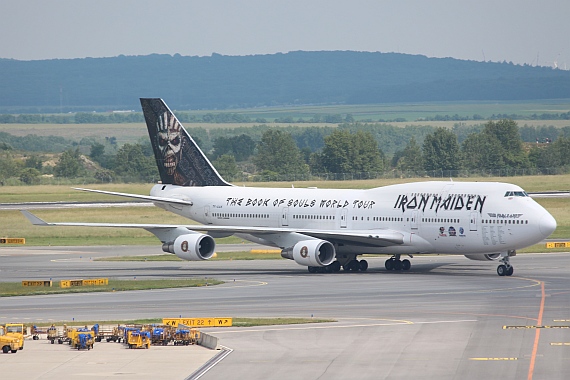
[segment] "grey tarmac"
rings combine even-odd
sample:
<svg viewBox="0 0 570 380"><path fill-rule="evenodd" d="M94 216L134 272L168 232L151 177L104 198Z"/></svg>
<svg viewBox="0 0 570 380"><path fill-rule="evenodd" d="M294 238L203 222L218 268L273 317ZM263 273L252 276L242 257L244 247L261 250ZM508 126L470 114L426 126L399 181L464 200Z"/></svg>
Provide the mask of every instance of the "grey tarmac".
<svg viewBox="0 0 570 380"><path fill-rule="evenodd" d="M498 277L495 271L497 263L470 261L461 256L415 256L410 272L385 272L384 257L366 257L370 264L369 271L362 273L309 274L305 268L286 260L184 262L111 262L93 261L96 257L120 254L156 254L156 247L36 247L14 248L0 248L0 281L105 277L120 278L171 278L204 277L225 280L226 284L210 287L107 293L0 298L0 322L14 321L104 320L155 317L310 317L336 319L335 323L239 328L205 329L234 351L203 375L200 379L347 379L570 379L570 328L557 328L570 325L570 255L563 253L541 254L520 254L511 259L516 271L512 277ZM13 359L11 355L0 355L0 363ZM118 356L126 361L125 353Z"/></svg>

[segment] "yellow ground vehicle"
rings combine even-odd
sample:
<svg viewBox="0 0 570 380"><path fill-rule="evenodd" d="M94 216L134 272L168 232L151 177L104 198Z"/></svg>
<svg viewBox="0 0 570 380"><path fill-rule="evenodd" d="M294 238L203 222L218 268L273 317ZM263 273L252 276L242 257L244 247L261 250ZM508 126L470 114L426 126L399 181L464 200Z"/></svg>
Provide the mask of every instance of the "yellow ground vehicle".
<svg viewBox="0 0 570 380"><path fill-rule="evenodd" d="M129 330L127 333L127 343L130 349L137 348L144 348L148 349L151 344L151 340L150 333L145 331L135 330Z"/></svg>
<svg viewBox="0 0 570 380"><path fill-rule="evenodd" d="M0 326L0 346L3 353L9 353L7 352L17 353L17 351L23 349L23 344L24 340L23 335L19 337L7 334L4 326Z"/></svg>
<svg viewBox="0 0 570 380"><path fill-rule="evenodd" d="M89 350L93 348L94 342L94 335L90 330L86 329L77 329L76 333L73 337L70 344L71 344L72 348L81 349L85 349Z"/></svg>
<svg viewBox="0 0 570 380"><path fill-rule="evenodd" d="M50 340L51 344L55 344L54 343L57 339L59 344L63 343L62 342L62 335L60 335L59 330L53 325L47 329L47 339Z"/></svg>
<svg viewBox="0 0 570 380"><path fill-rule="evenodd" d="M24 347L25 325L21 323L7 323L4 325L5 335L7 336L19 339L20 343L19 351L20 349L21 351Z"/></svg>

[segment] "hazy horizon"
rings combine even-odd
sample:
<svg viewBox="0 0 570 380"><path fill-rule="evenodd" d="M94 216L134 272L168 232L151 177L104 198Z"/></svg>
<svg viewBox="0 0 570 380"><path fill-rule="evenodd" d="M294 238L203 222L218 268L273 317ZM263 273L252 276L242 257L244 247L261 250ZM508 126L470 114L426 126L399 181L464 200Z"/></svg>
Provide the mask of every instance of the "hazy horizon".
<svg viewBox="0 0 570 380"><path fill-rule="evenodd" d="M356 0L349 3L339 0L294 0L284 3L250 0L235 2L228 0L196 1L167 0L155 3L135 0L112 1L60 0L49 1L33 0L5 0L0 18L0 30L5 37L0 42L0 58L29 60L112 57L123 55L178 54L185 56L209 56L213 53L237 56L273 54L294 51L351 51L390 52L437 57L449 57L465 60L503 62L565 68L570 68L570 49L567 16L570 12L570 2L547 0L540 2L513 0L494 1L414 0Z"/></svg>

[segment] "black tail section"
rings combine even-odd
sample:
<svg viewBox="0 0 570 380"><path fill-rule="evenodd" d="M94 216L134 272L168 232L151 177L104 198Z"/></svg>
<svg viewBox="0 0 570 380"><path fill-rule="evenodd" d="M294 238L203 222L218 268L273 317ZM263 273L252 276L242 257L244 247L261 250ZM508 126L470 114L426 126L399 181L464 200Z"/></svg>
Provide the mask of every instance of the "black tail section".
<svg viewBox="0 0 570 380"><path fill-rule="evenodd" d="M198 146L162 99L154 98L140 98L141 104L159 171L162 183L184 186L231 186L219 174Z"/></svg>

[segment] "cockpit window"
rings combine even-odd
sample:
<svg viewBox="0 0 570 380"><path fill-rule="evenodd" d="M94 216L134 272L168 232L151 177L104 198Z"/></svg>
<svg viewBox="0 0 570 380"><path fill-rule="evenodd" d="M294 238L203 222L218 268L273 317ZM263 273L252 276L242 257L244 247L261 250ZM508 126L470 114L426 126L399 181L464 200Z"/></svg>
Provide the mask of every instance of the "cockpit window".
<svg viewBox="0 0 570 380"><path fill-rule="evenodd" d="M528 197L529 195L524 191L508 191L505 193L505 197Z"/></svg>

